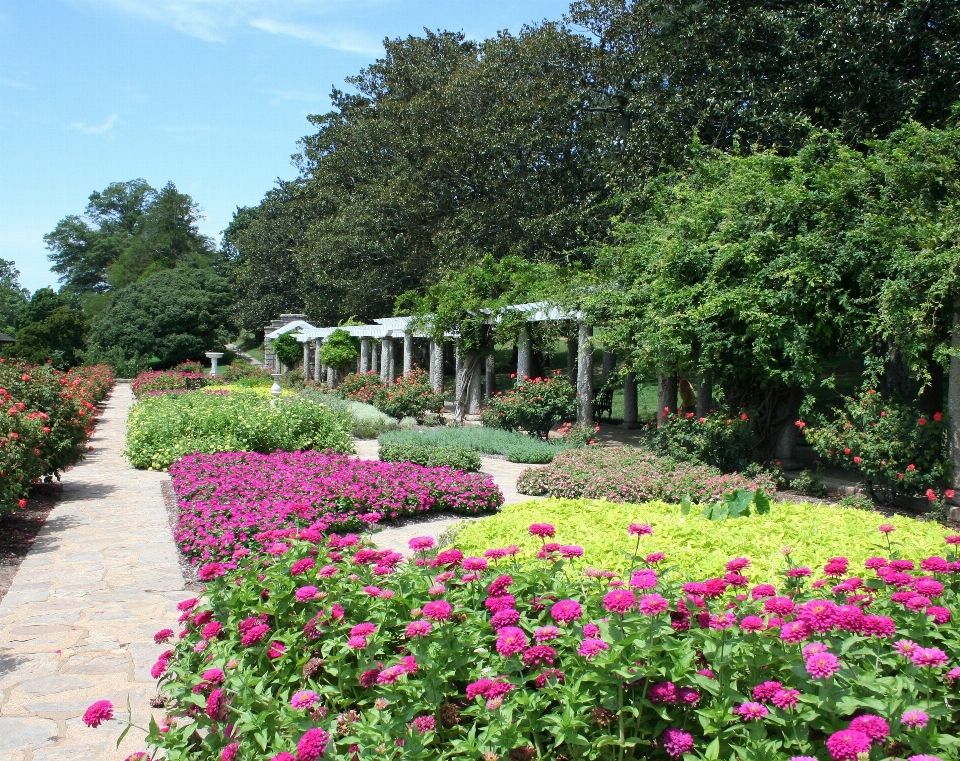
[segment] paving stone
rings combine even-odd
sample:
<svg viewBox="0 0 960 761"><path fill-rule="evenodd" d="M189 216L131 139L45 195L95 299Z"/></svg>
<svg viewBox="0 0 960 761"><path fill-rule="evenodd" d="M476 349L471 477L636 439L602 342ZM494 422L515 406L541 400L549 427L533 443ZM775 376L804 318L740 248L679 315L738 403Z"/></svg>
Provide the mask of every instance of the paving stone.
<svg viewBox="0 0 960 761"><path fill-rule="evenodd" d="M120 672L125 673L129 667L128 659L120 657L102 656L90 659L84 658L71 658L64 667L64 672L72 674L87 674L94 675Z"/></svg>
<svg viewBox="0 0 960 761"><path fill-rule="evenodd" d="M57 693L76 690L94 686L92 681L71 676L57 674L24 681L20 683L19 688L31 694L49 695Z"/></svg>
<svg viewBox="0 0 960 761"><path fill-rule="evenodd" d="M0 753L7 753L17 750L28 748L39 748L52 742L57 734L57 727L55 722L48 720L29 717L0 717Z"/></svg>

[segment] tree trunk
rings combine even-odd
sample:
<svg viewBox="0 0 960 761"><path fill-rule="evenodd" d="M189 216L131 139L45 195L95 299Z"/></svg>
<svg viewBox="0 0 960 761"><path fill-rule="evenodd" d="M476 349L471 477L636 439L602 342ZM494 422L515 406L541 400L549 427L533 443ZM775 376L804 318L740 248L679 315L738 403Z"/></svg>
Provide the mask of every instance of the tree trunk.
<svg viewBox="0 0 960 761"><path fill-rule="evenodd" d="M703 374L697 388L697 397L696 416L699 418L706 417L713 408L713 387L712 372L707 369Z"/></svg>
<svg viewBox="0 0 960 761"><path fill-rule="evenodd" d="M485 366L485 396L487 399L491 398L496 391L495 354L491 354L486 357Z"/></svg>
<svg viewBox="0 0 960 761"><path fill-rule="evenodd" d="M577 422L583 424L593 423L594 418L593 411L593 356L592 327L581 322L578 327L578 359L576 388L578 396Z"/></svg>
<svg viewBox="0 0 960 761"><path fill-rule="evenodd" d="M615 367L616 361L616 355L612 352L608 351L605 349L602 356L602 365L601 388L605 387Z"/></svg>
<svg viewBox="0 0 960 761"><path fill-rule="evenodd" d="M658 374L658 397L657 428L661 427L666 422L668 415L677 411L678 378L676 374L671 371L661 370Z"/></svg>
<svg viewBox="0 0 960 761"><path fill-rule="evenodd" d="M435 392L443 392L443 387L444 365L443 346L431 340L429 354L429 374L431 386Z"/></svg>
<svg viewBox="0 0 960 761"><path fill-rule="evenodd" d="M954 304L954 312L951 336L951 352L948 385L948 420L949 430L948 435L949 455L953 465L952 482L955 489L960 488L960 354L960 301L959 297Z"/></svg>
<svg viewBox="0 0 960 761"><path fill-rule="evenodd" d="M480 355L469 353L459 357L457 365L455 407L454 412L454 422L462 425L470 408L471 396L478 387L481 363L483 359Z"/></svg>

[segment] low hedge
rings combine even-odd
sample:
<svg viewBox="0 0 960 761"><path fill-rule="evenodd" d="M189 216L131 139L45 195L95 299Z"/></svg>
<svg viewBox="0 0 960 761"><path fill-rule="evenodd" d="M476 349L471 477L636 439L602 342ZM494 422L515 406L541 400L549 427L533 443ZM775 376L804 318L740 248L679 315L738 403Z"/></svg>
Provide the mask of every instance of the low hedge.
<svg viewBox="0 0 960 761"><path fill-rule="evenodd" d="M299 395L309 400L323 404L344 416L349 422L352 435L360 439L371 439L376 438L386 431L395 430L399 424L395 419L382 412L370 404L355 400L346 400L333 393L326 392L316 389L305 388L298 391Z"/></svg>
<svg viewBox="0 0 960 761"><path fill-rule="evenodd" d="M556 442L550 443L516 432L473 426L459 428L453 427L440 427L419 431L388 432L379 438L381 444L419 444L425 446L447 447L452 446L469 448L480 453L504 456L512 462L532 464L542 464L551 462L557 454L568 448L567 444Z"/></svg>
<svg viewBox="0 0 960 761"><path fill-rule="evenodd" d="M73 369L65 374L48 365L35 366L0 358L0 515L25 504L31 483L58 478L61 471L81 460L88 448L87 441L94 428L98 402L103 400L113 384L111 369L105 365Z"/></svg>
<svg viewBox="0 0 960 761"><path fill-rule="evenodd" d="M581 545L592 564L622 573L633 559L622 551L627 541L626 524L637 523L651 526L654 534L639 541L640 557L655 551L666 553L666 564L684 579L722 576L731 552L751 557L751 578L761 583L776 583L784 565L783 548L792 548L790 559L799 566L816 567L824 565L831 557L844 555L854 564L861 564L871 556L889 553L891 549L876 528L882 522L895 527L896 552L909 556L941 552L946 531L939 524L897 516L886 518L870 511L802 503L773 503L768 514L716 521L701 518L696 507L685 517L679 506L658 502L616 504L602 500L545 499L504 506L500 514L465 526L456 536L456 546L470 555L492 546L519 545L523 558L532 558L542 543L524 532L530 522L551 522L565 543Z"/></svg>
<svg viewBox="0 0 960 761"><path fill-rule="evenodd" d="M465 447L455 446L433 446L415 442L410 443L381 443L379 450L379 460L386 462L409 462L428 467L440 467L445 466L467 472L476 472L480 470L481 464L480 456L473 450Z"/></svg>
<svg viewBox="0 0 960 761"><path fill-rule="evenodd" d="M769 494L776 490L774 479L766 474L749 477L735 473L726 475L716 468L704 465L694 465L656 454L645 448L623 446L569 449L559 454L548 467L524 470L517 479L517 490L523 495L575 498L601 498L616 502L643 502L657 499L676 503L688 495L693 502L714 501L738 489L756 491L759 487Z"/></svg>
<svg viewBox="0 0 960 761"><path fill-rule="evenodd" d="M201 371L186 371L171 370L167 371L149 371L141 373L134 379L131 385L134 395L139 398L148 395L160 394L173 391L182 391L195 390L224 383L223 377L217 376L210 376Z"/></svg>
<svg viewBox="0 0 960 761"><path fill-rule="evenodd" d="M129 413L125 453L136 468L166 470L178 457L195 452L205 453L241 451L261 452L330 449L338 452L352 452L348 426L344 419L326 406L300 398L281 400L274 406L269 398L260 394L240 391L219 395L197 392L144 397Z"/></svg>

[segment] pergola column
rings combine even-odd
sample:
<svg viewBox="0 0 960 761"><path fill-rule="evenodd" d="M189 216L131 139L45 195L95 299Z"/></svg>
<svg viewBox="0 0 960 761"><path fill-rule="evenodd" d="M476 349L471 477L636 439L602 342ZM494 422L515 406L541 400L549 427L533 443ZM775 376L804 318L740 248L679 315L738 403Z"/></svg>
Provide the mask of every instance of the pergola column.
<svg viewBox="0 0 960 761"><path fill-rule="evenodd" d="M622 427L625 429L632 429L637 427L638 423L638 385L635 373L626 373L624 383L624 410Z"/></svg>
<svg viewBox="0 0 960 761"><path fill-rule="evenodd" d="M322 380L321 344L321 340L317 339L313 341L314 345L313 370L313 378L316 382Z"/></svg>
<svg viewBox="0 0 960 761"><path fill-rule="evenodd" d="M381 341L380 364L380 373L381 379L386 385L390 385L392 380L391 375L391 348L392 339L388 336L384 336Z"/></svg>
<svg viewBox="0 0 960 761"><path fill-rule="evenodd" d="M405 331L403 335L403 374L406 375L412 372L413 366L413 336L411 332Z"/></svg>
<svg viewBox="0 0 960 761"><path fill-rule="evenodd" d="M362 374L366 373L370 370L371 352L371 341L369 337L361 337L360 344L359 372Z"/></svg>
<svg viewBox="0 0 960 761"><path fill-rule="evenodd" d="M431 386L435 392L442 392L443 388L443 346L431 339L430 343L429 360L429 373Z"/></svg>
<svg viewBox="0 0 960 761"><path fill-rule="evenodd" d="M518 360L516 373L518 382L530 375L531 369L531 344L529 327L525 324L521 329L517 339Z"/></svg>
<svg viewBox="0 0 960 761"><path fill-rule="evenodd" d="M604 348L602 360L602 374L601 387L606 386L610 376L614 369L616 362L616 354L605 349Z"/></svg>
<svg viewBox="0 0 960 761"><path fill-rule="evenodd" d="M303 342L303 372L305 381L310 379L310 345L308 341Z"/></svg>
<svg viewBox="0 0 960 761"><path fill-rule="evenodd" d="M462 381L461 366L461 358L459 349L455 342L454 347L454 374L455 378L454 393L455 404L461 397L461 385Z"/></svg>
<svg viewBox="0 0 960 761"><path fill-rule="evenodd" d="M582 322L578 322L578 345L577 390L578 397L577 414L577 423L593 423L593 360L592 327Z"/></svg>
<svg viewBox="0 0 960 761"><path fill-rule="evenodd" d="M395 340L391 337L389 340L389 346L388 367L389 383L392 384L396 377L396 369L397 349Z"/></svg>
<svg viewBox="0 0 960 761"><path fill-rule="evenodd" d="M496 390L495 361L495 355L491 354L486 357L485 366L485 391L484 395L487 399L491 398Z"/></svg>
<svg viewBox="0 0 960 761"><path fill-rule="evenodd" d="M336 387L337 383L337 375L336 370L332 367L327 366L327 381L328 389L332 390Z"/></svg>
<svg viewBox="0 0 960 761"><path fill-rule="evenodd" d="M372 340L371 341L371 365L370 370L375 373L380 373L380 344Z"/></svg>

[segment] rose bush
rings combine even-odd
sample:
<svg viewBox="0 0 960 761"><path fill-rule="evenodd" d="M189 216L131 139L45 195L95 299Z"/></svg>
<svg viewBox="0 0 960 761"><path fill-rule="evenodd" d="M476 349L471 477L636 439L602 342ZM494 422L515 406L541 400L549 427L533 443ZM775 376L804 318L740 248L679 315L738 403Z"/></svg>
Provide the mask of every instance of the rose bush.
<svg viewBox="0 0 960 761"><path fill-rule="evenodd" d="M718 469L704 465L695 466L656 454L645 448L623 447L606 448L591 447L579 449L569 449L557 455L551 464L543 468L531 468L522 472L517 481L517 490L522 494L539 496L603 498L615 502L643 502L649 500L679 501L687 495L695 502L706 502L722 499L724 495L739 489L754 491L759 488L768 493L775 491L775 484L770 476L762 473L752 478L737 474L724 474Z"/></svg>
<svg viewBox="0 0 960 761"><path fill-rule="evenodd" d="M339 383L333 393L342 398L369 404L373 402L376 392L385 386L379 374L373 371L362 373L350 373Z"/></svg>
<svg viewBox="0 0 960 761"><path fill-rule="evenodd" d="M644 523L622 528L626 551L642 540L646 557L624 574L586 568L582 547L564 543L553 525L541 521L526 531L541 544L537 562L520 564L512 545L468 557L455 548L434 554L430 537L410 540L416 562L404 562L399 553L371 548L355 535L280 532L271 553L201 567L208 588L201 597L180 602L182 631L153 667L167 715L151 725L147 741L171 761L214 759L294 761L381 759L740 759L744 761L850 761L898 757L926 761L957 758L960 718L954 708L960 683L957 589L960 565L953 551L960 537L951 537L938 555L906 559L889 552L870 559L862 569L837 556L816 572L785 562L778 584L753 584L749 558L731 556L721 577L691 580L656 553L657 533ZM90 714L93 722L113 712L108 705ZM158 642L175 638L168 629L157 634Z"/></svg>
<svg viewBox="0 0 960 761"><path fill-rule="evenodd" d="M377 388L373 396L373 404L380 411L396 419L411 417L422 423L426 412L443 413L443 395L433 391L427 372L421 368L415 367L412 371L396 379L392 386Z"/></svg>
<svg viewBox="0 0 960 761"><path fill-rule="evenodd" d="M412 464L358 460L329 452L276 452L264 455L232 452L219 454L200 454L183 457L170 468L179 508L175 537L183 553L197 559L229 558L251 545L270 545L273 532L306 525L316 532L332 528L347 530L393 518L439 509L467 515L497 510L504 498L489 476L458 472L446 467L427 468Z"/></svg>
<svg viewBox="0 0 960 761"><path fill-rule="evenodd" d="M573 418L576 410L576 392L569 380L559 369L547 378L524 378L519 380L514 388L506 392L498 392L491 397L487 406L481 412L482 425L511 431L522 430L533 436L546 439L551 428L561 422Z"/></svg>
<svg viewBox="0 0 960 761"><path fill-rule="evenodd" d="M659 427L654 427L650 434L650 444L655 450L677 459L711 466L728 473L745 469L750 463L750 454L755 439L746 412L731 417L715 411L698 419L693 412L684 414L669 414Z"/></svg>
<svg viewBox="0 0 960 761"><path fill-rule="evenodd" d="M113 384L110 368L105 366L72 369L65 373L56 370L50 365L33 366L10 360L0 360L0 498L0 514L24 505L31 483L58 478L63 470L79 461L87 450L87 440L93 431L98 410L97 404L103 400Z"/></svg>
<svg viewBox="0 0 960 761"><path fill-rule="evenodd" d="M798 427L817 454L832 463L861 474L871 495L882 504L889 503L898 493L918 494L934 488L949 474L949 461L947 457L947 427L942 414L937 412L928 418L910 405L895 403L886 399L878 392L867 387L859 395L844 397L843 408L833 408L831 415L811 413L808 420L797 421Z"/></svg>

